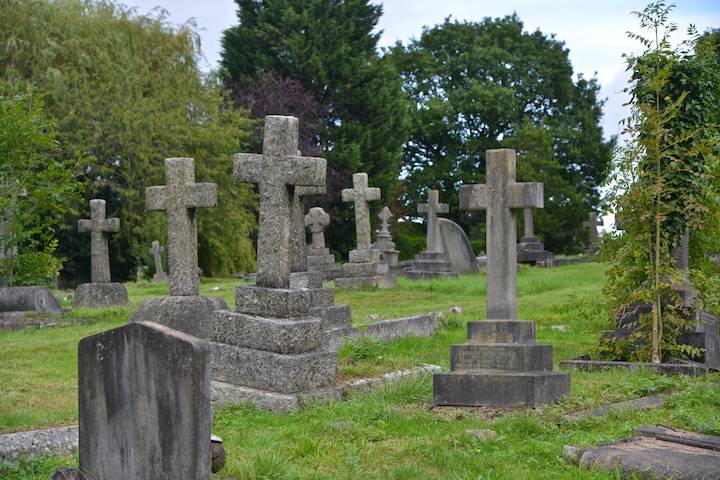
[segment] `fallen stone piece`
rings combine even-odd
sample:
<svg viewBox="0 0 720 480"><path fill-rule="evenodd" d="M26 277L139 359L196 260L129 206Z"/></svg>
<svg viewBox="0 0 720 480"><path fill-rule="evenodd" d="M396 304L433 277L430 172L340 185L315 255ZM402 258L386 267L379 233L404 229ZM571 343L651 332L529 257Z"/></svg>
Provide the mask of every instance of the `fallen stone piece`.
<svg viewBox="0 0 720 480"><path fill-rule="evenodd" d="M394 339L408 337L426 337L433 336L438 326L438 317L433 314L425 314L411 317L392 320L381 321L374 323L368 325L364 335L378 338L381 341L388 341Z"/></svg>
<svg viewBox="0 0 720 480"><path fill-rule="evenodd" d="M70 426L26 431L8 434L0 435L0 464L16 463L23 456L40 456L50 454L57 454L68 455L78 448L78 431L76 426Z"/></svg>
<svg viewBox="0 0 720 480"><path fill-rule="evenodd" d="M58 314L62 312L59 304L46 287L38 286L25 286L23 287L0 287L0 317L3 313L10 312L46 312Z"/></svg>
<svg viewBox="0 0 720 480"><path fill-rule="evenodd" d="M105 308L115 306L125 306L129 305L128 293L123 284L119 283L85 283L77 286L73 300L73 308Z"/></svg>

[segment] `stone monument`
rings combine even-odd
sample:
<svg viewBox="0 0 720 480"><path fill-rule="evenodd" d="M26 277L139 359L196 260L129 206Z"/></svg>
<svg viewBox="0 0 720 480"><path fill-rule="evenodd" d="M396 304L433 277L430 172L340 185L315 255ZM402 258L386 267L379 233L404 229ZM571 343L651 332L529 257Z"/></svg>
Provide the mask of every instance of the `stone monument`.
<svg viewBox="0 0 720 480"><path fill-rule="evenodd" d="M81 478L100 480L141 479L174 480L211 480L211 423L209 346L205 341L156 324L143 322L130 324L83 339L78 349L79 393L79 451Z"/></svg>
<svg viewBox="0 0 720 480"><path fill-rule="evenodd" d="M214 207L217 202L217 186L213 183L196 183L194 160L190 158L170 158L165 160L166 186L153 186L146 189L146 208L153 211L162 210L167 211L170 296L150 299L141 304L133 314L130 322L151 321L205 339L211 336L211 318L214 310L227 310L227 305L220 298L199 296L196 209L201 208Z"/></svg>
<svg viewBox="0 0 720 480"><path fill-rule="evenodd" d="M528 263L538 265L551 266L553 256L551 252L545 250L544 246L534 234L533 210L530 208L523 209L524 219L524 234L520 242L517 246L517 263Z"/></svg>
<svg viewBox="0 0 720 480"><path fill-rule="evenodd" d="M389 222L393 215L386 205L377 216L381 221L381 226L377 233L377 241L372 245L372 249L380 254L378 260L380 264L387 264L390 274L397 274L398 270L399 251L397 250L390 231Z"/></svg>
<svg viewBox="0 0 720 480"><path fill-rule="evenodd" d="M482 185L463 185L460 191L460 208L464 210L487 209L487 321L468 321L468 343L451 346L451 372L433 375L434 403L439 405L491 406L508 407L524 405L532 407L553 402L570 392L570 379L567 374L552 371L552 346L536 344L534 322L517 320L516 284L517 262L515 210L525 208L543 208L543 183L519 183L515 181L515 151L508 149L486 151L487 183Z"/></svg>
<svg viewBox="0 0 720 480"><path fill-rule="evenodd" d="M337 354L327 349L322 319L312 314L315 308L332 305L332 290L320 288L291 288L292 200L297 186L320 187L325 185L326 159L297 156L298 122L296 117L266 116L262 154L235 154L233 176L236 181L258 183L260 196L256 285L236 286L236 311L218 311L213 315L211 341L214 397L222 400L236 403L251 402L261 407L279 409L297 408L305 398L336 382Z"/></svg>
<svg viewBox="0 0 720 480"><path fill-rule="evenodd" d="M112 283L111 278L108 244L106 233L115 233L120 231L120 220L116 218L106 218L106 201L101 199L94 199L90 201L91 218L78 220L78 232L91 232L91 283L82 284L77 287L72 305L76 308L98 308L129 304L127 291L121 283Z"/></svg>
<svg viewBox="0 0 720 480"><path fill-rule="evenodd" d="M291 272L308 272L308 254L305 230L305 216L303 204L303 197L313 195L321 195L326 193L326 187L324 186L316 187L299 186L295 188L292 205L291 203L292 215L291 248ZM299 150L297 156L301 156Z"/></svg>
<svg viewBox="0 0 720 480"><path fill-rule="evenodd" d="M479 271L477 256L464 231L461 226L449 219L445 218L437 218L437 225L440 235L443 252L451 265L451 271L460 274L473 274Z"/></svg>
<svg viewBox="0 0 720 480"><path fill-rule="evenodd" d="M428 203L424 204L418 204L418 213L425 213L427 217L426 244L426 251L422 252L416 256L412 266L405 274L407 278L414 279L435 278L445 276L457 276L457 273L452 271L452 266L443 251L442 245L442 241L438 227L438 213L448 213L449 209L448 204L440 203L438 190L428 190Z"/></svg>
<svg viewBox="0 0 720 480"><path fill-rule="evenodd" d="M599 236L597 228L599 226L603 226L602 220L598 219L596 211L592 211L588 213L588 217L587 221L583 222L583 226L588 229L588 246L585 253L589 255L597 255L597 246L599 242ZM621 229L618 227L619 231Z"/></svg>
<svg viewBox="0 0 720 480"><path fill-rule="evenodd" d="M342 202L354 202L354 208L356 231L356 248L349 252L349 262L342 265L342 277L334 279L336 287L345 288L360 288L366 285L376 286L382 288L392 288L396 286L396 278L389 271L386 265L380 264L378 252L374 252L371 247L371 232L369 202L379 200L381 195L380 189L368 186L368 173L355 173L353 177L353 188L341 190Z"/></svg>
<svg viewBox="0 0 720 480"><path fill-rule="evenodd" d="M324 280L332 280L338 277L341 271L339 265L335 262L335 257L326 246L324 234L325 229L330 223L330 216L320 207L312 207L304 217L304 225L309 228L312 236L312 244L307 248L308 258L307 256L308 271L313 272L320 272Z"/></svg>
<svg viewBox="0 0 720 480"><path fill-rule="evenodd" d="M149 252L153 257L155 269L155 272L153 276L153 281L158 282L167 281L168 277L164 270L162 259L162 254L165 248L160 245L159 241L156 240L152 242Z"/></svg>

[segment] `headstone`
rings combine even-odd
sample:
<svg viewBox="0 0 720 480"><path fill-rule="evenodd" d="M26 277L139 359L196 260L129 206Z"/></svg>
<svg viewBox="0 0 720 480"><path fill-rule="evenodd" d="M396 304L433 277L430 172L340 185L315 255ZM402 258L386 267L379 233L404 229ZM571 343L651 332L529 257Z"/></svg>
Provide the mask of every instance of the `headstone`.
<svg viewBox="0 0 720 480"><path fill-rule="evenodd" d="M79 446L80 470L89 478L100 480L139 479L165 479L212 480L210 446L211 426L209 345L205 341L159 325L150 323L133 323L81 340L78 351L79 389Z"/></svg>
<svg viewBox="0 0 720 480"><path fill-rule="evenodd" d="M458 224L447 218L438 218L438 228L440 235L442 250L451 265L451 271L460 274L470 274L479 272L477 259L476 255L463 229Z"/></svg>
<svg viewBox="0 0 720 480"><path fill-rule="evenodd" d="M515 181L515 151L507 149L486 151L487 183L483 185L463 185L460 191L460 208L464 210L486 209L487 213L487 321L468 321L468 342L451 347L451 372L433 375L434 402L438 405L490 406L509 407L523 405L532 407L552 402L569 393L570 380L567 374L552 371L552 346L536 344L534 322L517 320L516 282L516 233L515 210L523 208L543 208L543 183L519 183Z"/></svg>
<svg viewBox="0 0 720 480"><path fill-rule="evenodd" d="M368 202L379 200L381 193L379 188L368 187L368 173L355 173L353 177L353 188L341 190L343 202L354 202L356 233L356 248L349 252L349 262L342 265L342 272L341 277L335 279L335 287L356 289L365 286L374 286L382 288L393 288L397 285L395 276L390 271L387 265L379 263L379 252L371 250L371 241L370 212Z"/></svg>
<svg viewBox="0 0 720 480"><path fill-rule="evenodd" d="M439 203L439 194L438 190L428 190L428 203L418 205L418 213L427 213L426 251L421 253L416 256L412 266L409 270L404 273L406 277L412 279L421 279L442 277L449 276L457 276L457 272L452 271L452 265L445 254L443 250L442 240L438 226L438 219L437 214L450 212L448 205Z"/></svg>
<svg viewBox="0 0 720 480"><path fill-rule="evenodd" d="M61 313L61 309L58 301L54 298L46 287L36 286L24 286L22 287L0 287L0 318L16 316L21 312L45 312L55 314Z"/></svg>
<svg viewBox="0 0 720 480"><path fill-rule="evenodd" d="M208 339L211 335L211 318L215 310L227 310L227 304L220 298L199 296L199 271L197 263L197 236L196 209L202 207L213 207L217 201L217 186L213 183L195 183L195 173L194 160L190 158L170 158L165 160L166 186L149 187L146 191L146 206L148 210L166 210L168 225L168 247L170 290L171 296L153 298L142 303L132 315L131 322L154 322L203 339ZM157 253L156 262L159 258L159 242L153 242L153 252Z"/></svg>
<svg viewBox="0 0 720 480"><path fill-rule="evenodd" d="M76 308L101 308L119 305L123 306L129 303L127 291L121 283L112 283L110 270L108 241L105 233L118 233L120 229L120 220L116 218L106 218L106 201L101 199L94 199L90 201L91 218L78 220L78 229L80 233L91 232L91 283L81 284L76 289L72 305Z"/></svg>
<svg viewBox="0 0 720 480"><path fill-rule="evenodd" d="M520 242L517 246L517 259L518 263L527 263L540 266L551 266L553 256L551 252L545 250L543 245L535 235L534 230L533 213L531 208L523 208L524 220L524 234Z"/></svg>
<svg viewBox="0 0 720 480"><path fill-rule="evenodd" d="M320 207L312 207L304 218L304 225L311 230L312 242L307 250L308 254L307 260L309 272L319 272L325 280L333 280L339 276L341 272L340 266L336 263L334 254L332 254L325 244L324 232L326 227L330 224L330 216Z"/></svg>
<svg viewBox="0 0 720 480"><path fill-rule="evenodd" d="M155 269L155 272L153 276L153 281L158 282L167 280L167 275L164 271L162 260L162 254L165 248L160 245L159 241L156 240L152 242L149 252L153 257Z"/></svg>
<svg viewBox="0 0 720 480"><path fill-rule="evenodd" d="M303 205L303 197L313 195L320 195L326 193L326 187L313 187L299 186L294 189L294 195L291 207L292 211L291 252L291 272L304 272L308 271L308 254L305 231L305 224L304 219L305 215Z"/></svg>
<svg viewBox="0 0 720 480"><path fill-rule="evenodd" d="M588 215L588 220L583 223L583 226L588 229L588 240L589 238L588 246L585 252L589 255L595 255L597 252L597 246L599 241L599 237L597 229L598 226L602 226L603 222L597 218L597 212L591 211Z"/></svg>
<svg viewBox="0 0 720 480"><path fill-rule="evenodd" d="M378 262L387 265L390 272L396 274L398 270L399 251L397 250L391 234L389 222L393 215L386 205L377 216L381 221L381 226L377 233L377 240L371 248L379 253Z"/></svg>

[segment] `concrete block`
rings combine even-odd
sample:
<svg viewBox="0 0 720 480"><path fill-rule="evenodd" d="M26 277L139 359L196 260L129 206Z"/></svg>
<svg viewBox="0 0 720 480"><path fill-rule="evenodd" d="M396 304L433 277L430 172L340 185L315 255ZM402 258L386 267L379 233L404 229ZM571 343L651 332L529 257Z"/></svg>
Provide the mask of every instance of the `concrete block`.
<svg viewBox="0 0 720 480"><path fill-rule="evenodd" d="M467 326L468 336L468 343L535 343L535 327L534 322L530 321L510 320L483 320L481 321L470 321Z"/></svg>

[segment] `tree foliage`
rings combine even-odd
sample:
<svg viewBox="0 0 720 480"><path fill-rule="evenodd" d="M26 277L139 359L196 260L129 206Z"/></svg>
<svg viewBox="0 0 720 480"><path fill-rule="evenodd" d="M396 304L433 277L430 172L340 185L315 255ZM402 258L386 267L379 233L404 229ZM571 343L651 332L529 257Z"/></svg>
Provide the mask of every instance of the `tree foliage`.
<svg viewBox="0 0 720 480"><path fill-rule="evenodd" d="M447 19L443 24L424 29L422 35L405 46L398 44L392 49L391 59L403 76L405 89L416 108L412 116L412 134L404 149L403 172L407 187L405 200L411 207L424 198L427 188L440 188L451 207L451 215L468 229L474 224L484 229L483 223L469 221L469 215L458 212L458 189L461 184L484 182L484 150L505 147L518 149L518 178L523 181L545 181L545 210L536 212L537 231L551 250L559 252L577 251L585 241L586 233L582 226L588 211L599 204L598 186L607 178L615 140L603 141L600 124L602 103L597 98L599 87L595 79L573 78L573 72L563 43L538 31L526 33L518 16L514 15L496 19L487 18L480 22L460 22Z"/></svg>
<svg viewBox="0 0 720 480"><path fill-rule="evenodd" d="M206 274L222 274L253 269L254 250L250 239L255 229L253 210L256 201L251 189L234 185L231 178L231 154L243 149L251 126L242 110L224 108L225 100L222 87L215 77L203 75L198 68L198 40L191 24L176 28L169 24L163 12L143 16L112 1L96 0L1 0L0 8L0 82L17 85L32 84L45 95L47 113L57 126L57 136L63 149L57 155L70 159L76 150L92 160L84 173L85 197L83 212L87 213L87 199L104 198L108 203L108 214L121 218L121 233L110 236L111 264L116 278L125 279L132 275L139 263L149 263L148 247L152 240L165 237L165 214L144 215L144 191L146 186L165 184L163 161L165 157L194 157L198 181L214 181L219 187L218 208L199 210L199 264ZM76 279L88 277L89 243L85 237L62 231L59 251L70 260L64 269L67 275ZM69 217L66 221L74 224L77 218Z"/></svg>
<svg viewBox="0 0 720 480"><path fill-rule="evenodd" d="M328 231L330 245L345 251L353 244L351 209L341 203L339 191L350 184L352 173L364 171L369 174L373 185L382 188L384 200L394 195L400 171L401 153L407 130L407 101L401 90L401 80L390 63L377 53L378 34L375 29L383 8L364 0L238 0L238 24L224 33L222 64L226 78L242 90L262 84L267 74L281 81L299 81L322 108L315 145L328 160L329 174L328 195L324 204L333 219L333 225ZM379 210L382 202L374 206Z"/></svg>
<svg viewBox="0 0 720 480"><path fill-rule="evenodd" d="M691 40L677 47L671 45L671 35L678 27L668 19L674 6L654 1L641 12L633 12L648 35L629 33L645 47L641 55L627 55L627 65L632 74L629 87L631 115L624 123L627 140L617 159L615 189L610 199L615 211L621 215L621 227L624 232L611 252L613 267L609 272L606 288L619 319L627 306L639 303L651 305L653 309L644 321L648 337L630 354L635 358L660 362L666 355L683 356L688 351L678 344L678 337L688 326L686 298L680 293L694 283L694 308L717 308L717 282L712 276L716 267L707 259L720 246L717 239L720 232L720 164L718 156L720 152L720 55L718 33L710 33L700 38L691 27L689 33ZM691 240L690 272L678 268L678 253L682 239L688 234Z"/></svg>

